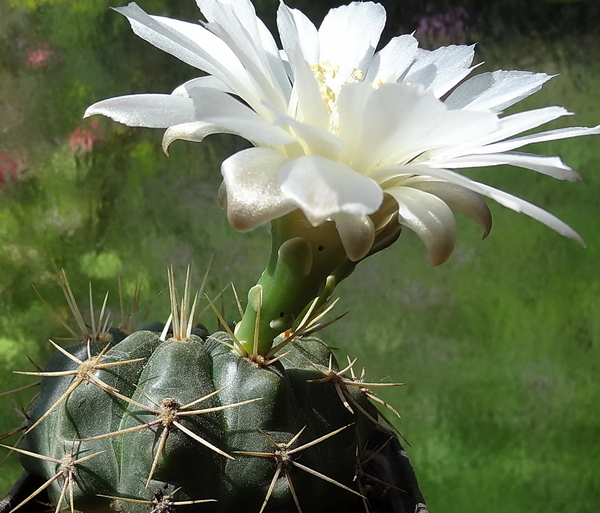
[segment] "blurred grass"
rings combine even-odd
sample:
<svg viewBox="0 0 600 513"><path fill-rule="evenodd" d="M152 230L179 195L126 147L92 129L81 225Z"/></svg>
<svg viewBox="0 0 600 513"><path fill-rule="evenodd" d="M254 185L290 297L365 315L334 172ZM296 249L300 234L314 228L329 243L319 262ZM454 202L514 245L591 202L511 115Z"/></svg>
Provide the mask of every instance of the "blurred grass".
<svg viewBox="0 0 600 513"><path fill-rule="evenodd" d="M404 415L398 426L412 444L409 453L431 511L453 513L523 511L531 513L596 512L600 498L596 467L600 454L600 412L597 405L600 358L600 203L600 158L597 139L591 137L538 145L536 153L558 154L584 177L586 184L560 183L527 170L496 168L473 171L472 176L523 197L551 211L577 229L589 245L586 250L528 218L492 205L495 226L488 240L481 242L478 227L458 215L459 243L450 262L436 269L426 266L425 251L417 237L407 230L395 246L361 264L353 276L340 286L341 305L351 313L322 336L366 367L369 380L405 381L409 386L379 393ZM148 312L149 320L167 318L165 267L172 263L181 276L189 261L194 263L194 280L198 286L208 261L214 255L208 291L213 296L232 279L241 295L255 282L266 259L269 237L265 228L242 236L231 229L216 202L219 162L241 144L227 137L213 138L213 144L174 143L168 159L161 154L159 133L125 128L103 121L104 141L88 153L73 153L65 135L77 126L84 106L99 98L144 89L149 58L157 70L166 62L171 75L151 76L153 90L166 90L184 80L191 72L128 36L123 21L96 6L86 14L86 24L100 23L98 30L84 34L96 42L82 53L65 32L64 3L55 2L61 9L44 8L48 18L32 36L29 17L10 18L29 39L23 48L46 37L61 56L51 69L23 73L13 69L26 50L2 56L0 103L5 112L6 142L1 148L27 152L27 165L18 180L3 187L0 198L0 390L8 390L31 381L10 371L31 369L26 356L43 363L51 351L47 338L66 335L30 289L32 282L63 318L69 317L54 271L65 267L78 300L84 309L90 279L98 302L109 289L114 323L119 323L117 278L120 273L127 305L139 276L142 284L142 318ZM479 51L487 69L527 69L561 74L517 109L560 104L577 113L567 124L595 126L600 119L600 72L594 61L599 52L589 40L583 46L567 39L550 43L522 36L498 45L482 45ZM11 405L26 405L29 393L0 398L0 434L21 422ZM0 496L5 493L20 471L14 456L0 471ZM236 315L231 293L224 304L230 318ZM132 74L128 81L118 81L124 72ZM132 53L118 53L124 44Z"/></svg>

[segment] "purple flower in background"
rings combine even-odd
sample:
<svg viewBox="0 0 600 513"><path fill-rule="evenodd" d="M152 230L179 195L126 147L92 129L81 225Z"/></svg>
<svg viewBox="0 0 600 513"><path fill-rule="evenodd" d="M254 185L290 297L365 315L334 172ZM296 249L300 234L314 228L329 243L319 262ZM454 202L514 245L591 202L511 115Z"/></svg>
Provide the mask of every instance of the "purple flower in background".
<svg viewBox="0 0 600 513"><path fill-rule="evenodd" d="M420 18L418 27L415 32L415 36L423 46L433 48L450 44L466 44L470 38L468 33L472 32L475 24L464 7L458 6L453 6L442 12L435 12L430 4L427 9L427 14Z"/></svg>

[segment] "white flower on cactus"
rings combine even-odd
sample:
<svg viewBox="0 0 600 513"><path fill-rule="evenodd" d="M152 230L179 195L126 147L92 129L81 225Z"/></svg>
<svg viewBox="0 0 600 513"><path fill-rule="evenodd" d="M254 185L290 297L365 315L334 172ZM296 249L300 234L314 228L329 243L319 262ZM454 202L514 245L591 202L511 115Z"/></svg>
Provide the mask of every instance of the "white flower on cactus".
<svg viewBox="0 0 600 513"><path fill-rule="evenodd" d="M248 230L300 208L312 226L334 221L349 257L357 261L370 251L378 228L373 222L386 196L397 203L397 215L385 218L414 230L427 246L432 265L443 263L453 251L457 231L452 210L462 211L480 224L487 235L491 227L491 215L481 196L488 197L515 211L525 213L566 236L583 243L578 234L559 219L524 200L461 175L455 169L507 164L530 169L559 179L578 180L578 174L557 158L512 151L531 143L599 133L600 128L573 127L514 137L570 113L560 107L548 107L501 117L502 110L537 91L551 76L521 71L497 71L466 78L473 69L474 46L447 46L434 51L421 50L412 35L400 35L375 52L386 18L384 7L373 2L356 2L329 11L318 30L301 12L281 3L276 17L283 49L279 49L249 0L196 0L207 22L195 24L147 14L134 3L116 10L128 18L135 33L157 47L208 74L181 85L170 94L141 94L107 99L89 107L85 115L102 114L130 126L166 128L163 141L165 151L173 140L202 141L208 134L221 133L238 134L256 146L230 156L222 165L229 220L236 229Z"/></svg>

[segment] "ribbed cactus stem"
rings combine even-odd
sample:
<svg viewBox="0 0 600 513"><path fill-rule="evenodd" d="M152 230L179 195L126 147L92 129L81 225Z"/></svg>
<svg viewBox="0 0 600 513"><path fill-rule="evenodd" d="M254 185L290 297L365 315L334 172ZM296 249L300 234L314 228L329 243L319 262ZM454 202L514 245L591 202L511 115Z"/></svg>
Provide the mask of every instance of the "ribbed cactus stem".
<svg viewBox="0 0 600 513"><path fill-rule="evenodd" d="M348 273L344 253L335 228L330 225L314 230L295 214L273 228L276 251L269 276L251 290L248 309L256 314L248 323L253 346L235 353L230 349L240 342L228 332L209 333L202 325L191 328L194 306L190 306L189 270L180 307L172 271L168 272L172 314L168 324L152 323L129 335L113 327L104 332L82 333L81 341L66 349L51 341L56 350L43 371L22 373L41 378L39 394L27 415L27 422L14 432L25 431L21 446L13 448L31 479L33 493L26 492L7 507L14 511L35 500L53 503L56 511L80 511L84 513L125 513L172 512L176 506L186 506L190 513L278 512L345 513L367 499L366 479L379 481L376 499L400 484L389 472L388 463L371 471L366 464L389 444L392 431L380 422L380 415L369 399L396 412L372 393L368 387L399 386L394 383L369 383L353 372L354 360L342 369L328 345L310 335L335 302L328 302L339 278ZM287 308L289 336L269 350L272 336L282 327L270 323L268 332L262 322L281 305ZM300 299L286 302L276 295L285 289ZM261 333L267 342L258 353ZM377 432L386 436L378 442Z"/></svg>
<svg viewBox="0 0 600 513"><path fill-rule="evenodd" d="M311 225L300 211L295 211L272 222L272 250L268 265L258 282L250 291L248 297L248 304L241 322L236 327L235 334L243 347L250 354L265 355L269 353L275 339L279 334L292 327L296 319L309 303L321 293L329 276L347 259L345 252L334 223L327 222L315 228Z"/></svg>

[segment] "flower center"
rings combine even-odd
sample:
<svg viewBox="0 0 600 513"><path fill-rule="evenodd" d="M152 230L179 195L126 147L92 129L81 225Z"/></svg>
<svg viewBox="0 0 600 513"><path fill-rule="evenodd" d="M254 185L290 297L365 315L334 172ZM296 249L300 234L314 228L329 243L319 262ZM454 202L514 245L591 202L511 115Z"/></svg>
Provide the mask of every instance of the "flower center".
<svg viewBox="0 0 600 513"><path fill-rule="evenodd" d="M364 72L359 69L353 69L347 77L339 73L339 66L333 64L328 61L324 61L311 65L311 68L317 81L322 98L330 114L330 124L329 128L332 133L336 134L339 129L339 118L337 110L337 96L342 88L347 84L361 82L364 78Z"/></svg>

